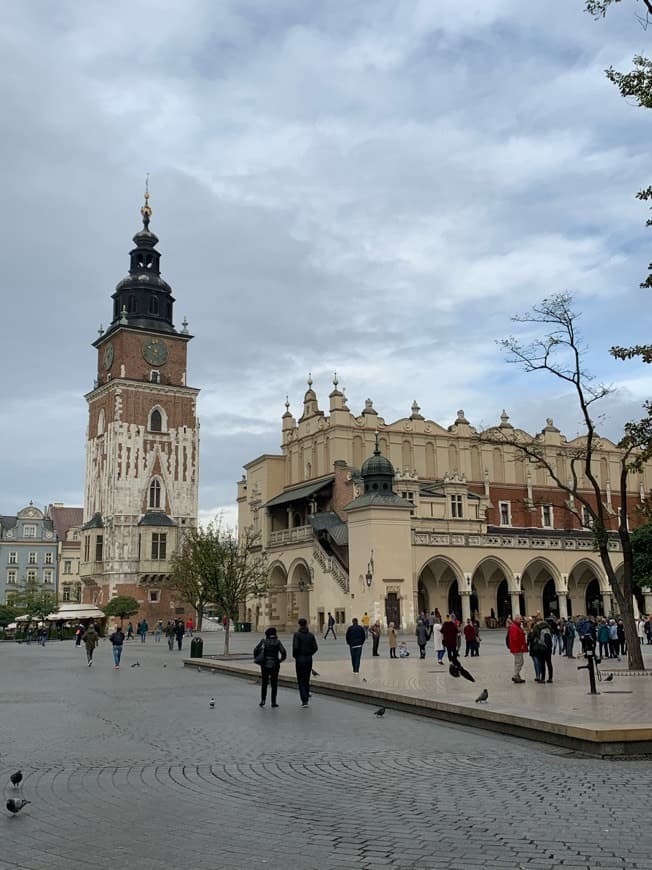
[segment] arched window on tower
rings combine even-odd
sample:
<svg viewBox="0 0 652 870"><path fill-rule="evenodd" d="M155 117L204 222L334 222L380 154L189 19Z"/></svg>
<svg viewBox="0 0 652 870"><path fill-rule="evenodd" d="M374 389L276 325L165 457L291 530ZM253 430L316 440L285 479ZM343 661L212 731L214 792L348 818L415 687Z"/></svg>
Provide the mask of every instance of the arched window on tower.
<svg viewBox="0 0 652 870"><path fill-rule="evenodd" d="M161 412L157 409L153 409L150 415L149 426L149 430L155 432L162 432L162 419Z"/></svg>
<svg viewBox="0 0 652 870"><path fill-rule="evenodd" d="M154 479L150 482L148 505L150 509L160 509L161 505L161 484L158 479Z"/></svg>
<svg viewBox="0 0 652 870"><path fill-rule="evenodd" d="M149 303L149 313L151 314L158 315L159 311L159 304L158 297L151 295Z"/></svg>
<svg viewBox="0 0 652 870"><path fill-rule="evenodd" d="M103 408L101 408L98 415L97 430L97 436L103 435L105 427L105 413Z"/></svg>
<svg viewBox="0 0 652 870"><path fill-rule="evenodd" d="M135 313L137 309L136 306L136 298L134 294L129 294L127 301L127 313Z"/></svg>

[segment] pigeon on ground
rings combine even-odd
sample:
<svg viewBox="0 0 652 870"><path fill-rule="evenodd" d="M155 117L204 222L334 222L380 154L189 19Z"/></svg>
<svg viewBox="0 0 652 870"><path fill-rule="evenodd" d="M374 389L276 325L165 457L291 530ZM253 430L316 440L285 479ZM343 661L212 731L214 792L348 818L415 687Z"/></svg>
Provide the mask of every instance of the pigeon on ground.
<svg viewBox="0 0 652 870"><path fill-rule="evenodd" d="M367 679L363 677L362 680L362 682L366 683L367 681Z"/></svg>
<svg viewBox="0 0 652 870"><path fill-rule="evenodd" d="M310 670L313 677L318 677L319 675L319 674L314 668Z"/></svg>
<svg viewBox="0 0 652 870"><path fill-rule="evenodd" d="M215 702L214 698L211 698L209 702L209 708L213 709L215 706Z"/></svg>
<svg viewBox="0 0 652 870"><path fill-rule="evenodd" d="M487 689L483 689L480 695L476 699L476 703L483 703L487 702L488 698L488 691Z"/></svg>
<svg viewBox="0 0 652 870"><path fill-rule="evenodd" d="M136 663L131 664L131 666L132 668L139 667L141 666L139 661L134 662Z"/></svg>
<svg viewBox="0 0 652 870"><path fill-rule="evenodd" d="M386 709L385 707L381 707L375 711L374 715L377 717L382 717L385 713Z"/></svg>
<svg viewBox="0 0 652 870"><path fill-rule="evenodd" d="M612 673L603 678L605 682L606 681L612 681L614 677L614 674Z"/></svg>
<svg viewBox="0 0 652 870"><path fill-rule="evenodd" d="M14 815L21 811L27 804L31 803L31 801L23 799L15 800L11 798L7 800L6 805L7 810Z"/></svg>
<svg viewBox="0 0 652 870"><path fill-rule="evenodd" d="M23 778L22 771L19 770L14 773L10 775L10 780L14 787L18 787L21 782Z"/></svg>

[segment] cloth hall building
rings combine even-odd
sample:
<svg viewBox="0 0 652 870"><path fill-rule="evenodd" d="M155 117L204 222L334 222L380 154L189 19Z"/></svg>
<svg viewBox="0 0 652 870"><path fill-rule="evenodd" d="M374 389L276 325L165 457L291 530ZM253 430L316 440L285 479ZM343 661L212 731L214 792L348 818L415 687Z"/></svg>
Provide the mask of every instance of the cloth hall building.
<svg viewBox="0 0 652 870"><path fill-rule="evenodd" d="M611 613L614 601L587 522L541 468L530 465L515 447L483 441L461 410L448 428L424 417L415 401L409 416L387 424L368 399L359 415L351 412L335 378L327 412L321 410L310 379L299 420L294 418L287 403L282 419L282 449L278 455L263 454L245 465L246 474L238 485L239 526L257 529L270 566L270 591L266 597L249 603L246 617L258 630L269 624L290 629L302 615L321 629L330 610L341 625L368 612L370 619L411 629L420 610L454 612L459 616L501 621L509 614L551 614ZM567 440L549 419L541 432L533 435L513 428L505 411L495 429L530 441L554 458L555 468L563 470L580 440ZM620 454L615 444L603 438L597 460L604 501L617 527ZM635 519L637 506L652 487L652 468L630 476L628 515ZM616 566L623 565L617 535L610 542Z"/></svg>

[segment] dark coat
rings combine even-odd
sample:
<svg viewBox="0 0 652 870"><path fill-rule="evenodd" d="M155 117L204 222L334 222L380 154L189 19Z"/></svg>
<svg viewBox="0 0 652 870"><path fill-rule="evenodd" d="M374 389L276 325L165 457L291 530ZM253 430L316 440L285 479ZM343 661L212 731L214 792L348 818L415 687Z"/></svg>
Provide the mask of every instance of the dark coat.
<svg viewBox="0 0 652 870"><path fill-rule="evenodd" d="M345 637L346 642L350 647L355 646L360 646L364 644L366 636L363 626L359 625L350 625L347 629Z"/></svg>
<svg viewBox="0 0 652 870"><path fill-rule="evenodd" d="M452 621L443 622L442 629L442 637L445 649L453 649L457 647L457 640L459 632L456 624Z"/></svg>
<svg viewBox="0 0 652 870"><path fill-rule="evenodd" d="M285 648L278 637L263 638L257 645L254 651L254 657L260 649L264 647L265 655L265 659L261 667L267 670L276 670L280 669L280 664L286 659L287 655Z"/></svg>
<svg viewBox="0 0 652 870"><path fill-rule="evenodd" d="M315 636L307 628L298 630L293 636L292 652L295 659L304 658L310 658L318 651L318 645Z"/></svg>
<svg viewBox="0 0 652 870"><path fill-rule="evenodd" d="M119 628L111 634L109 639L113 646L122 646L124 642L125 638L125 634Z"/></svg>

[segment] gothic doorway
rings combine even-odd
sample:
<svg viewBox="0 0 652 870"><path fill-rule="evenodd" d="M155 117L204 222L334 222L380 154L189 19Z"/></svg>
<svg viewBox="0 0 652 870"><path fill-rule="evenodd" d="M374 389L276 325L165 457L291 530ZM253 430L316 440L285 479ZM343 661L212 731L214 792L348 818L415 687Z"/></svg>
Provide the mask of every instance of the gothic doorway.
<svg viewBox="0 0 652 870"><path fill-rule="evenodd" d="M448 613L452 615L453 613L460 620L462 616L462 608L461 597L457 580L454 580L449 587L448 600Z"/></svg>
<svg viewBox="0 0 652 870"><path fill-rule="evenodd" d="M497 617L500 623L504 623L507 617L512 615L511 597L509 592L507 580L503 580L499 585L497 590L496 609Z"/></svg>
<svg viewBox="0 0 652 870"><path fill-rule="evenodd" d="M542 596L543 600L543 614L544 618L551 616L558 617L559 615L559 603L554 581L551 577L547 582L544 587Z"/></svg>
<svg viewBox="0 0 652 870"><path fill-rule="evenodd" d="M594 577L586 588L586 614L590 616L600 616L604 615L604 608L602 596L600 589L598 580Z"/></svg>
<svg viewBox="0 0 652 870"><path fill-rule="evenodd" d="M401 625L400 602L398 594L394 592L388 592L385 601L385 614L388 626L393 621L395 629L399 629Z"/></svg>

